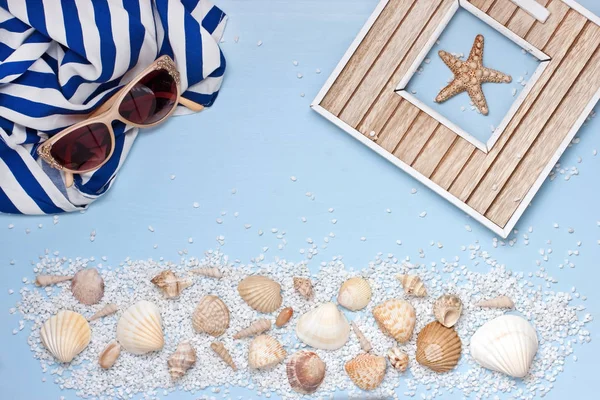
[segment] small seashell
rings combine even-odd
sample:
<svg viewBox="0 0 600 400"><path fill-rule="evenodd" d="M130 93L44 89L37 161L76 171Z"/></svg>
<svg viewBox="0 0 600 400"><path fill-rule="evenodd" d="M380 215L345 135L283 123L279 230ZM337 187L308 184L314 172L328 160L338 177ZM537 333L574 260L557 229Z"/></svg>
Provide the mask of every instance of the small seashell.
<svg viewBox="0 0 600 400"><path fill-rule="evenodd" d="M347 341L349 337L350 326L345 316L337 307L334 303L327 302L307 312L299 318L296 328L297 337L303 342L318 349L329 350L335 350L341 348Z"/></svg>
<svg viewBox="0 0 600 400"><path fill-rule="evenodd" d="M314 296L312 281L308 278L294 277L293 280L294 289L300 293L306 300L311 300Z"/></svg>
<svg viewBox="0 0 600 400"><path fill-rule="evenodd" d="M222 342L220 342L216 341L216 342L211 343L210 347L221 359L235 371L237 371L237 368L230 354Z"/></svg>
<svg viewBox="0 0 600 400"><path fill-rule="evenodd" d="M174 353L169 358L167 363L169 368L169 372L173 381L180 379L196 362L196 352L188 340L179 343Z"/></svg>
<svg viewBox="0 0 600 400"><path fill-rule="evenodd" d="M100 353L98 362L102 369L110 369L116 362L120 354L121 347L117 341L112 341L106 346L104 350Z"/></svg>
<svg viewBox="0 0 600 400"><path fill-rule="evenodd" d="M49 318L42 326L40 333L40 337L43 344L56 359L64 363L68 363L88 346L91 338L91 331L88 322L81 314L71 311L61 311Z"/></svg>
<svg viewBox="0 0 600 400"><path fill-rule="evenodd" d="M275 325L279 328L283 327L291 318L293 314L293 309L290 307L285 307L279 314L276 320Z"/></svg>
<svg viewBox="0 0 600 400"><path fill-rule="evenodd" d="M406 294L418 297L423 297L427 295L426 289L420 277L415 275L397 275L397 278L401 283L403 287Z"/></svg>
<svg viewBox="0 0 600 400"><path fill-rule="evenodd" d="M370 342L369 341L355 323L354 320L351 324L352 328L356 335L359 341L361 347L363 351L368 352L372 350L372 347Z"/></svg>
<svg viewBox="0 0 600 400"><path fill-rule="evenodd" d="M397 370L401 372L405 372L408 366L409 358L407 354L403 352L397 347L393 347L387 352L387 356L392 366Z"/></svg>
<svg viewBox="0 0 600 400"><path fill-rule="evenodd" d="M100 302L104 294L104 282L98 271L94 268L81 270L74 275L71 284L71 289L74 297L83 304L88 305L93 305Z"/></svg>
<svg viewBox="0 0 600 400"><path fill-rule="evenodd" d="M38 275L36 278L36 282L35 282L37 286L47 286L56 284L61 282L68 281L73 279L73 276L68 276L48 275Z"/></svg>
<svg viewBox="0 0 600 400"><path fill-rule="evenodd" d="M250 276L242 280L238 285L238 291L243 300L252 308L263 313L271 313L278 309L282 304L281 288L280 284L264 276Z"/></svg>
<svg viewBox="0 0 600 400"><path fill-rule="evenodd" d="M152 283L162 290L166 298L173 299L171 298L176 298L180 295L182 291L194 283L189 280L181 279L176 276L173 271L169 270L165 270L151 279Z"/></svg>
<svg viewBox="0 0 600 400"><path fill-rule="evenodd" d="M229 310L223 301L216 296L208 295L202 298L198 304L192 316L193 326L197 333L207 333L212 336L217 337L223 334L229 326L230 320L230 314Z"/></svg>
<svg viewBox="0 0 600 400"><path fill-rule="evenodd" d="M486 300L481 301L475 304L479 307L492 308L506 308L510 309L514 308L514 302L509 297L505 296L499 296L494 298Z"/></svg>
<svg viewBox="0 0 600 400"><path fill-rule="evenodd" d="M90 322L94 321L101 318L111 315L117 312L118 311L118 307L117 305L112 303L108 303L91 317L87 320Z"/></svg>
<svg viewBox="0 0 600 400"><path fill-rule="evenodd" d="M117 325L117 339L123 348L131 353L138 355L144 354L162 349L164 345L164 339L162 327L162 320L159 309L155 304L148 301L142 300L129 307L122 315Z"/></svg>
<svg viewBox="0 0 600 400"><path fill-rule="evenodd" d="M441 373L449 371L457 365L461 355L462 343L455 330L451 328L447 328L438 322L434 321L426 325L419 333L417 337L417 344L416 359L418 363L431 369L436 372Z"/></svg>
<svg viewBox="0 0 600 400"><path fill-rule="evenodd" d="M304 394L311 394L315 392L324 380L326 369L326 365L316 353L309 351L303 350L297 352L291 357L286 366L287 377L291 387L295 391Z"/></svg>
<svg viewBox="0 0 600 400"><path fill-rule="evenodd" d="M357 311L362 309L367 306L371 299L372 293L369 283L365 279L358 277L354 277L345 281L341 286L337 300L340 305L352 311Z"/></svg>
<svg viewBox="0 0 600 400"><path fill-rule="evenodd" d="M349 361L345 365L345 370L348 375L355 385L364 390L374 390L381 384L385 376L386 366L386 361L384 357L363 353Z"/></svg>
<svg viewBox="0 0 600 400"><path fill-rule="evenodd" d="M433 307L433 313L438 322L439 322L446 327L449 328L455 325L459 318L461 314L462 310L462 303L459 297L452 295L442 295L434 302Z"/></svg>
<svg viewBox="0 0 600 400"><path fill-rule="evenodd" d="M239 339L251 336L258 335L271 329L271 321L268 319L260 319L250 324L247 328L243 329L237 333L232 337L235 339Z"/></svg>
<svg viewBox="0 0 600 400"><path fill-rule="evenodd" d="M409 341L412 335L416 321L416 315L415 310L411 304L406 301L397 299L391 299L374 307L372 312L377 323L382 332L402 343Z"/></svg>
<svg viewBox="0 0 600 400"><path fill-rule="evenodd" d="M259 369L272 367L280 362L285 358L287 354L284 348L277 340L270 336L266 335L260 335L254 339L250 344L248 354L248 362L250 367L253 368Z"/></svg>
<svg viewBox="0 0 600 400"><path fill-rule="evenodd" d="M202 267L190 270L190 272L194 274L217 279L221 278L223 276L221 272L218 268L214 267Z"/></svg>

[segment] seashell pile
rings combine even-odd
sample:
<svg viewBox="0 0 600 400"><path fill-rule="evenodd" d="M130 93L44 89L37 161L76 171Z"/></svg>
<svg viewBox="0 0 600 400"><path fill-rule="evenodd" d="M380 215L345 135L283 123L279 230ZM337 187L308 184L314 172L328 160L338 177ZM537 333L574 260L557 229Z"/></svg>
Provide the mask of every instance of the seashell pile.
<svg viewBox="0 0 600 400"><path fill-rule="evenodd" d="M286 370L289 383L292 389L297 392L304 394L311 394L315 392L324 380L326 369L326 365L316 353L310 351L302 350L292 355L286 366Z"/></svg>
<svg viewBox="0 0 600 400"><path fill-rule="evenodd" d="M412 336L416 321L416 312L412 305L406 301L397 299L391 299L373 308L372 312L377 323L382 332L402 343L409 341Z"/></svg>
<svg viewBox="0 0 600 400"><path fill-rule="evenodd" d="M150 280L151 282L159 288L164 294L166 298L170 299L177 298L181 293L185 289L191 286L193 282L189 280L183 279L178 278L173 271L169 270L165 270L160 273Z"/></svg>
<svg viewBox="0 0 600 400"><path fill-rule="evenodd" d="M310 278L294 277L293 282L294 289L299 293L307 300L311 300L314 296L313 286Z"/></svg>
<svg viewBox="0 0 600 400"><path fill-rule="evenodd" d="M208 295L201 299L192 315L192 321L194 329L199 333L206 333L212 336L217 337L223 334L229 326L230 320L230 314L229 310L223 301L216 296Z"/></svg>
<svg viewBox="0 0 600 400"><path fill-rule="evenodd" d="M505 308L510 309L514 308L514 302L509 297L505 296L498 296L498 297L486 300L483 300L475 304L479 307L490 308Z"/></svg>
<svg viewBox="0 0 600 400"><path fill-rule="evenodd" d="M427 295L426 289L420 277L415 275L398 275L397 278L401 283L406 294L418 297L423 297Z"/></svg>
<svg viewBox="0 0 600 400"><path fill-rule="evenodd" d="M90 322L94 321L101 318L111 315L117 312L118 311L118 307L117 305L112 303L108 303L91 317L87 320Z"/></svg>
<svg viewBox="0 0 600 400"><path fill-rule="evenodd" d="M82 315L72 311L60 311L45 322L42 326L40 333L40 337L43 344L54 357L61 362L68 363L88 346L91 338L91 331L88 322Z"/></svg>
<svg viewBox="0 0 600 400"><path fill-rule="evenodd" d="M403 352L397 347L393 347L387 352L387 356L389 360L391 365L397 370L401 372L405 372L408 366L409 358L407 354Z"/></svg>
<svg viewBox="0 0 600 400"><path fill-rule="evenodd" d="M436 372L441 373L449 371L457 365L461 355L462 344L455 330L451 328L447 328L438 322L434 321L426 325L419 333L417 337L417 344L416 359L418 363L431 369Z"/></svg>
<svg viewBox="0 0 600 400"><path fill-rule="evenodd" d="M345 364L345 370L348 375L355 385L364 390L374 390L381 384L385 376L386 366L386 361L384 357L364 353L354 358Z"/></svg>
<svg viewBox="0 0 600 400"><path fill-rule="evenodd" d="M238 291L243 300L252 308L263 313L271 313L278 309L282 303L281 288L280 284L264 276L250 276L242 280L238 285Z"/></svg>
<svg viewBox="0 0 600 400"><path fill-rule="evenodd" d="M180 379L196 362L196 352L188 340L179 343L175 351L169 358L167 362L170 375L173 381Z"/></svg>
<svg viewBox="0 0 600 400"><path fill-rule="evenodd" d="M148 301L142 300L128 308L118 321L117 328L117 340L125 350L133 354L139 355L162 349L164 345L164 340L162 326L162 320L159 309L155 304Z"/></svg>
<svg viewBox="0 0 600 400"><path fill-rule="evenodd" d="M253 340L250 344L248 352L248 363L251 368L259 369L270 368L282 361L286 357L287 353L283 347L277 340L270 336L266 335L260 335Z"/></svg>
<svg viewBox="0 0 600 400"><path fill-rule="evenodd" d="M357 311L366 307L371 299L372 293L370 285L365 279L358 277L353 277L344 282L341 286L337 300L340 305L351 311Z"/></svg>
<svg viewBox="0 0 600 400"><path fill-rule="evenodd" d="M239 339L247 337L261 334L271 329L271 320L262 318L256 321L251 324L246 328L240 331L233 336L234 339Z"/></svg>
<svg viewBox="0 0 600 400"><path fill-rule="evenodd" d="M100 353L98 362L101 368L106 369L110 369L116 362L119 356L121 351L121 347L117 341L112 341L106 346L104 350Z"/></svg>
<svg viewBox="0 0 600 400"><path fill-rule="evenodd" d="M433 305L433 313L437 321L443 325L448 328L454 326L460 317L462 310L462 302L457 296L453 295L443 295L436 300Z"/></svg>
<svg viewBox="0 0 600 400"><path fill-rule="evenodd" d="M350 329L350 326L344 314L331 302L327 302L322 304L301 316L298 321L296 328L297 337L303 342L312 347L325 350L335 350L341 348L348 341Z"/></svg>
<svg viewBox="0 0 600 400"><path fill-rule="evenodd" d="M81 303L87 305L93 305L100 302L104 295L104 281L98 272L95 268L90 268L79 271L75 274L71 282L71 289L74 297Z"/></svg>
<svg viewBox="0 0 600 400"><path fill-rule="evenodd" d="M210 347L221 359L235 371L237 371L237 368L229 352L225 347L223 343L221 342L216 341L216 342L211 343Z"/></svg>
<svg viewBox="0 0 600 400"><path fill-rule="evenodd" d="M275 323L278 328L280 328L284 326L291 318L293 314L293 309L290 307L285 307L280 313L277 318Z"/></svg>

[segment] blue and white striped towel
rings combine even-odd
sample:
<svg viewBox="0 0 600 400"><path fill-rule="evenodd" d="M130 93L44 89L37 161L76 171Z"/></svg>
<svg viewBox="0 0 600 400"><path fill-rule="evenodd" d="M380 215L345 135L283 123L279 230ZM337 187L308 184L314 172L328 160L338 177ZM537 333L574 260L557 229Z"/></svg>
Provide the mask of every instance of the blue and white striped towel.
<svg viewBox="0 0 600 400"><path fill-rule="evenodd" d="M75 176L75 185L66 189L61 171L51 168L38 158L36 149L46 138L79 121L161 55L168 54L174 59L181 74L181 90L186 98L206 106L212 105L218 93L225 68L225 60L218 44L226 23L225 13L205 0L0 0L0 213L49 214L81 210L110 188L136 137L138 130L124 125L114 126L116 138L115 151L110 161L95 172ZM176 114L190 112L180 106Z"/></svg>

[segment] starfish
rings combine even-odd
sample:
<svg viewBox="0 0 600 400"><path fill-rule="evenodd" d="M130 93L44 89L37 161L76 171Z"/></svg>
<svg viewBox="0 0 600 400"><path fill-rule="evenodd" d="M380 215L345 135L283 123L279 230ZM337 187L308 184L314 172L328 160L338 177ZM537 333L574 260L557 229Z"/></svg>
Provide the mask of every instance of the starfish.
<svg viewBox="0 0 600 400"><path fill-rule="evenodd" d="M435 100L437 103L441 103L456 95L466 91L473 102L480 112L484 115L488 115L489 111L486 99L482 89L482 84L487 82L500 83L509 83L513 80L511 76L495 70L487 68L483 66L484 37L481 34L476 37L468 59L464 61L442 50L438 53L441 58L454 74L454 78L450 84L440 91Z"/></svg>

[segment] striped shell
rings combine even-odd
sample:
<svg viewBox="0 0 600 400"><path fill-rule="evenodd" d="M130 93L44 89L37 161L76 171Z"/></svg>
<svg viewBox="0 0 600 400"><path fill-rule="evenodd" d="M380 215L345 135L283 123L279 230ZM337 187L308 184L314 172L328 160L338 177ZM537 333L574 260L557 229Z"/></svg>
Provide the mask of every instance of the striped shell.
<svg viewBox="0 0 600 400"><path fill-rule="evenodd" d="M296 328L297 337L303 342L317 349L330 350L335 350L341 348L348 341L350 330L350 326L344 314L339 310L335 304L327 302L307 312L299 318Z"/></svg>
<svg viewBox="0 0 600 400"><path fill-rule="evenodd" d="M248 327L241 330L232 337L235 339L239 339L251 336L258 335L267 331L271 329L271 320L263 318L255 321L248 326Z"/></svg>
<svg viewBox="0 0 600 400"><path fill-rule="evenodd" d="M169 358L167 362L170 375L173 381L180 379L196 362L196 352L188 340L179 343L175 351Z"/></svg>
<svg viewBox="0 0 600 400"><path fill-rule="evenodd" d="M44 345L55 358L61 362L68 363L88 346L91 338L91 331L87 320L81 315L72 311L61 311L49 318L42 326L40 333L41 340Z"/></svg>
<svg viewBox="0 0 600 400"><path fill-rule="evenodd" d="M454 295L442 295L433 303L433 313L437 321L448 328L454 326L460 317L462 310L462 303L460 298Z"/></svg>
<svg viewBox="0 0 600 400"><path fill-rule="evenodd" d="M364 390L374 390L381 384L385 376L386 366L387 366L385 358L380 356L365 353L356 357L345 364L345 370L348 375L355 385Z"/></svg>
<svg viewBox="0 0 600 400"><path fill-rule="evenodd" d="M230 320L230 314L229 310L223 301L215 295L207 295L200 300L192 316L193 328L199 333L206 333L212 336L217 337L223 334L229 326Z"/></svg>
<svg viewBox="0 0 600 400"><path fill-rule="evenodd" d="M423 297L427 295L426 289L420 277L415 275L397 275L397 278L401 283L406 294L418 297Z"/></svg>
<svg viewBox="0 0 600 400"><path fill-rule="evenodd" d="M391 299L374 307L372 312L377 323L382 332L402 343L409 341L412 336L416 321L416 315L415 310L411 304L406 301L397 299Z"/></svg>
<svg viewBox="0 0 600 400"><path fill-rule="evenodd" d="M337 300L340 305L352 311L357 311L362 309L367 306L371 299L372 293L370 285L365 279L358 277L354 277L345 281L341 286Z"/></svg>
<svg viewBox="0 0 600 400"><path fill-rule="evenodd" d="M316 353L309 351L301 350L292 355L286 366L287 377L291 387L295 391L304 394L310 394L315 392L324 380L326 369L326 365Z"/></svg>
<svg viewBox="0 0 600 400"><path fill-rule="evenodd" d="M253 340L250 344L248 354L248 362L250 367L257 369L269 368L279 363L285 358L287 354L284 348L277 340L270 336L266 335L260 335Z"/></svg>
<svg viewBox="0 0 600 400"><path fill-rule="evenodd" d="M298 292L307 300L311 300L314 296L313 286L310 278L294 277L293 282L294 289Z"/></svg>
<svg viewBox="0 0 600 400"><path fill-rule="evenodd" d="M127 309L121 317L117 325L117 340L125 350L131 353L139 355L162 349L164 345L164 339L162 327L162 320L159 309L155 304L148 301L143 300L136 303Z"/></svg>
<svg viewBox="0 0 600 400"><path fill-rule="evenodd" d="M170 299L177 298L181 293L185 289L191 286L193 282L187 279L178 278L173 271L169 270L165 270L160 273L150 280L156 286L162 291L166 298Z"/></svg>
<svg viewBox="0 0 600 400"><path fill-rule="evenodd" d="M278 309L282 303L281 288L280 284L264 276L250 276L242 280L238 285L238 291L243 300L252 308L263 313L271 313Z"/></svg>
<svg viewBox="0 0 600 400"><path fill-rule="evenodd" d="M228 365L235 371L237 371L237 368L229 352L225 347L223 343L221 342L216 341L216 342L211 343L210 348Z"/></svg>
<svg viewBox="0 0 600 400"><path fill-rule="evenodd" d="M428 367L434 371L440 373L446 372L451 370L457 365L461 355L462 344L460 339L454 329L445 327L436 320L426 325L420 332L417 337L417 345L416 358L417 362L424 366Z"/></svg>

